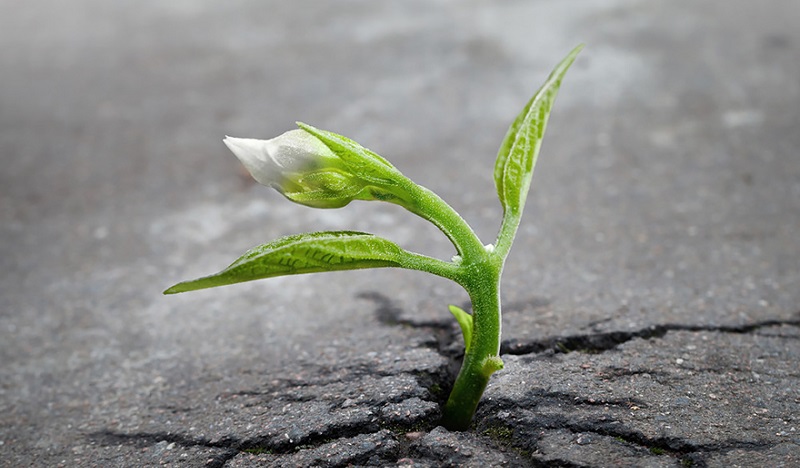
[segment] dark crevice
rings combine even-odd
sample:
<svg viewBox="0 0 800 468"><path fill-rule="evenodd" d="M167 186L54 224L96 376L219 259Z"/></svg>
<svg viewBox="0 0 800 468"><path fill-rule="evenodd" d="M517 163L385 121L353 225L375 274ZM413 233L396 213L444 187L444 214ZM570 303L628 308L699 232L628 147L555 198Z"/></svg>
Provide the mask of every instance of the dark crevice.
<svg viewBox="0 0 800 468"><path fill-rule="evenodd" d="M356 436L374 434L384 429L388 429L396 434L411 431L431 431L436 425L436 417L432 420L423 420L406 423L388 423L381 421L370 423L359 422L330 425L320 432L310 434L297 440L276 443L273 436L267 436L244 439L226 437L217 441L201 438L194 438L179 434L158 432L121 433L110 431L105 431L91 434L89 438L101 445L108 446L120 444L141 448L164 442L174 443L184 448L200 447L219 450L205 466L211 468L222 468L230 460L241 453L267 453L277 455L290 454L302 449L312 449L337 440L351 438ZM403 451L399 449L397 454L389 456L391 462L401 457Z"/></svg>
<svg viewBox="0 0 800 468"><path fill-rule="evenodd" d="M301 448L310 448L319 446L327 443L333 440L346 438L378 432L381 428L377 422L364 424L363 420L355 423L334 424L327 427L322 431L294 440L287 440L284 442L270 442L275 436L269 436L257 437L241 441L239 445L233 448L239 451L267 451L274 454L286 454L294 452Z"/></svg>
<svg viewBox="0 0 800 468"><path fill-rule="evenodd" d="M526 399L525 409L532 412L520 421L518 412L513 413L515 421L512 426L495 415L519 407L521 402L505 399L497 399L480 409L476 424L478 431L485 434L494 431L503 431L506 435L507 444L518 451L534 453L538 450L538 441L542 434L542 430L567 430L574 434L590 433L608 437L646 449L656 455L668 455L680 460L683 466L691 466L701 468L706 466L705 458L710 454L742 449L758 451L767 450L780 444L780 442L739 440L731 439L715 443L703 444L696 444L677 437L663 437L651 438L638 431L629 428L617 420L605 418L599 419L585 419L576 421L560 415L536 415L535 407L545 402L587 404L580 398L576 399L570 394L565 393L537 391L530 394L532 398L539 399L531 405L531 400ZM591 404L610 404L624 406L628 401L598 401ZM547 460L547 466L574 466L568 462L564 465L560 465L552 460ZM630 402L640 406L638 402Z"/></svg>
<svg viewBox="0 0 800 468"><path fill-rule="evenodd" d="M759 450L765 450L778 445L778 442L737 440L731 439L715 443L705 444L695 444L676 437L665 437L651 438L638 431L630 429L614 420L598 420L570 421L563 419L556 421L550 421L549 429L567 429L574 433L590 432L603 436L612 437L647 449L653 453L660 453L672 455L682 460L688 460L693 462L692 466L704 466L703 459L706 455L714 453L724 453L736 449Z"/></svg>
<svg viewBox="0 0 800 468"><path fill-rule="evenodd" d="M252 451L267 452L275 454L285 454L292 453L301 448L305 449L317 447L335 440L349 438L360 435L373 434L383 429L388 429L394 431L421 430L429 430L436 426L439 415L433 414L403 421L390 421L383 418L367 421L362 420L341 422L334 422L325 426L322 431L310 433L293 440L282 440L276 441L274 435L268 435L242 440L232 439L226 446L238 451ZM405 397L379 401L362 402L355 406L369 409L375 414L380 414L382 409L387 405L401 403L410 397ZM337 409L343 402L330 402L332 411Z"/></svg>
<svg viewBox="0 0 800 468"><path fill-rule="evenodd" d="M800 320L767 320L750 324L736 325L694 325L672 324L653 325L639 330L626 332L622 331L616 331L556 337L550 337L533 341L524 341L515 339L505 340L501 343L501 354L518 355L534 354L549 351L555 353L567 353L576 351L590 353L599 353L613 349L619 345L637 338L647 339L661 338L671 331L712 332L742 334L747 334L763 328L778 326L800 326Z"/></svg>
<svg viewBox="0 0 800 468"><path fill-rule="evenodd" d="M569 353L575 351L598 353L612 349L621 344L636 338L645 338L662 337L669 331L666 327L655 326L634 332L610 332L547 338L534 341L523 341L515 339L502 340L500 354L518 355L535 354L550 351L556 353Z"/></svg>
<svg viewBox="0 0 800 468"><path fill-rule="evenodd" d="M90 435L90 439L102 445L109 446L119 444L142 448L162 442L170 442L184 448L201 447L220 450L218 454L205 466L213 468L221 468L230 460L240 453L267 453L279 455L293 453L298 450L317 447L338 439L344 439L359 435L374 434L383 428L377 423L364 424L362 421L351 424L331 425L324 431L293 441L275 443L272 436L257 437L245 439L241 439L234 437L226 437L217 441L199 438L193 438L178 434L158 432L119 433L110 431L99 432Z"/></svg>
<svg viewBox="0 0 800 468"><path fill-rule="evenodd" d="M429 390L439 401L440 405L444 405L460 369L464 353L464 347L462 341L460 328L455 320L448 316L438 320L415 320L404 317L403 309L392 300L384 295L376 291L366 291L358 293L356 297L373 302L376 307L374 312L377 319L380 323L390 326L405 326L417 329L427 329L433 332L434 341L427 347L434 350L448 361L447 372L443 375L426 375L424 379L420 380L420 384ZM466 304L461 307L468 311L470 305Z"/></svg>

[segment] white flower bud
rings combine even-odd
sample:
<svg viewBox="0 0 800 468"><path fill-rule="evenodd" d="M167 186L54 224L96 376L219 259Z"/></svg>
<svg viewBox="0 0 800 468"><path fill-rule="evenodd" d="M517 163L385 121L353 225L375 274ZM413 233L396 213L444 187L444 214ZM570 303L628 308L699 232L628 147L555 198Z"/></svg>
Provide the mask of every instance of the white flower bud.
<svg viewBox="0 0 800 468"><path fill-rule="evenodd" d="M397 177L402 177L388 162L354 142L338 135L301 124L304 128L290 131L270 140L263 140L226 137L223 141L259 183L276 189L291 201L307 206L318 208L336 208L344 206L354 200L380 200L393 202L405 206L408 198L401 185L395 182Z"/></svg>
<svg viewBox="0 0 800 468"><path fill-rule="evenodd" d="M299 175L331 165L338 166L336 157L326 145L314 136L303 130L298 130L289 131L273 139L265 140L227 137L223 140L226 145L237 157L252 175L255 180L264 185L271 186L283 193L294 191L293 182Z"/></svg>

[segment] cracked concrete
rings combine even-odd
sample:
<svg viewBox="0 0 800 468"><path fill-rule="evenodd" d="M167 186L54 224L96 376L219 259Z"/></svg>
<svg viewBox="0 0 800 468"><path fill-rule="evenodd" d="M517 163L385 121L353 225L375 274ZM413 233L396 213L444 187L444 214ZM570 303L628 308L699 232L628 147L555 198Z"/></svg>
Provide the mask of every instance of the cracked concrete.
<svg viewBox="0 0 800 468"><path fill-rule="evenodd" d="M85 0L0 5L0 156L0 434L0 466L391 466L428 467L451 466L800 466L800 288L800 113L798 2L777 0L766 7L749 1L506 1L318 2L138 2L134 5ZM221 143L222 135L272 137L300 120L350 136L385 156L407 175L443 195L489 243L501 220L490 171L494 155L508 123L557 60L579 41L588 45L568 75L551 121L525 217L504 275L503 370L493 378L470 431L453 434L436 425L462 353L460 333L445 305L469 306L458 286L419 273L379 270L284 278L165 298L159 291L179 280L215 271L255 244L291 233L330 228L371 231L428 255L449 259L453 250L435 229L392 206L362 203L327 212L302 208L251 182Z"/></svg>
<svg viewBox="0 0 800 468"><path fill-rule="evenodd" d="M775 335L710 331L677 331L655 339L636 338L608 351L596 354L577 352L565 354L548 353L520 356L506 356L506 371L493 382L487 391L481 424L506 428L512 432L511 439L527 450L541 453L544 460L566 460L594 467L612 459L619 457L619 464L634 464L636 451L648 450L662 460L659 465L672 466L679 462L701 465L717 465L734 450L739 451L737 464L755 466L764 453L782 447L785 457L773 459L790 467L797 459L797 452L787 448L800 443L796 417L800 409L800 374L791 369L798 325L764 328ZM617 446L612 452L593 447L595 439L603 446ZM571 436L569 444L551 442ZM558 373L558 379L540 379Z"/></svg>

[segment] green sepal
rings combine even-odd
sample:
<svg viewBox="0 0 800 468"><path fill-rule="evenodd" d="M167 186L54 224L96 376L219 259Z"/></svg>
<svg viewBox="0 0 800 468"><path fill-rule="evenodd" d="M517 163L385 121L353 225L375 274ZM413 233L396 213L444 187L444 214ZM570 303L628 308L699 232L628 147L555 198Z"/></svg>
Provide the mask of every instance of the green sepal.
<svg viewBox="0 0 800 468"><path fill-rule="evenodd" d="M335 154L342 160L350 173L370 183L383 186L388 185L395 185L400 178L406 179L389 161L352 140L348 138L330 131L322 130L301 122L297 122L298 127L312 134L321 141Z"/></svg>
<svg viewBox="0 0 800 468"><path fill-rule="evenodd" d="M368 233L348 231L330 231L287 236L251 249L225 269L215 274L197 279L179 283L166 290L163 294L172 294L273 277L308 273L386 267L401 267L401 261L408 253L391 241Z"/></svg>
<svg viewBox="0 0 800 468"><path fill-rule="evenodd" d="M506 215L510 214L517 217L521 214L530 185L534 167L545 131L548 118L564 75L583 47L579 45L570 52L556 67L543 85L526 105L510 126L500 147L494 170L494 178L499 198Z"/></svg>
<svg viewBox="0 0 800 468"><path fill-rule="evenodd" d="M460 326L465 344L465 352L469 352L473 328L473 317L462 309L454 305L449 305L448 307L451 313L456 319Z"/></svg>
<svg viewBox="0 0 800 468"><path fill-rule="evenodd" d="M283 195L291 201L310 207L326 209L331 208L339 208L348 204L353 200L359 198L359 194L367 189L361 180L335 169L319 170L300 175L293 183L297 190L284 190Z"/></svg>

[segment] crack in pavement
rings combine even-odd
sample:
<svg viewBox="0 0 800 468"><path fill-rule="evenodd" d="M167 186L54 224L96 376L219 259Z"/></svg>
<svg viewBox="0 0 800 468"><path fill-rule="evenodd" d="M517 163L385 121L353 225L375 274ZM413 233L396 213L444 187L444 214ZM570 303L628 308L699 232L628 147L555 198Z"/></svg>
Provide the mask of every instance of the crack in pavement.
<svg viewBox="0 0 800 468"><path fill-rule="evenodd" d="M249 415L265 421L255 432L239 434L234 429L215 438L162 431L123 433L108 430L90 434L91 438L105 445L120 444L144 446L165 442L187 448L201 447L218 451L205 466L221 468L244 455L280 460L284 457L318 456L352 439L380 451L380 461L391 464L415 456L423 459L435 452L439 458L459 447L438 447L436 438L424 445L405 439L405 432L432 435L462 356L457 328L449 317L439 320L416 320L408 318L394 302L377 292L364 292L358 296L376 303L376 320L386 325L434 331L434 341L418 341L416 349L438 354L445 362L437 367L420 368L425 355L408 354L401 365L387 364L386 357L350 362L348 367L331 369L308 366L295 376L274 379L265 388L220 393L216 398L218 404L229 405L242 421ZM728 440L700 445L680 437L651 437L619 420L600 417L573 418L560 414L536 413L538 406L547 405L569 408L611 407L620 410L647 408L652 405L643 399L594 397L575 393L536 389L520 400L498 398L482 402L474 424L476 431L458 436L461 442L485 439L487 431L511 432L509 440L480 446L487 456L508 456L511 450L521 456L525 466L588 467L565 457L544 458L537 454L544 431L566 431L572 435L593 434L645 449L652 456L669 455L685 465L703 467L708 454L740 449L766 450L779 445L776 441ZM746 334L771 326L800 326L800 320L765 320L751 324L714 326L669 324L657 325L630 332L609 332L546 338L527 342L507 340L502 343L501 354L516 355L547 354L568 354L576 350L599 354L638 338L662 338L674 331ZM659 370L611 368L603 377L621 378L643 376L670 378L670 374ZM341 465L368 462L368 453L362 451L341 458ZM360 395L347 393L353 385L377 390ZM523 412L512 420L497 416ZM384 390L404 387L412 390L393 392ZM412 388L424 388L424 394Z"/></svg>
<svg viewBox="0 0 800 468"><path fill-rule="evenodd" d="M750 324L736 325L699 325L667 324L653 325L634 331L613 331L564 336L547 337L539 340L525 341L516 339L502 340L500 354L517 355L535 354L550 351L556 353L566 353L577 351L592 353L599 353L613 349L619 345L637 338L647 339L662 338L670 332L679 331L702 332L700 331L740 334L747 334L763 328L778 326L787 326L800 327L800 320L765 320Z"/></svg>
<svg viewBox="0 0 800 468"><path fill-rule="evenodd" d="M495 414L519 406L518 401L499 400L492 402L497 411L493 412L484 407L481 413L491 413L480 419L476 427L480 433L491 434L500 431L509 447L526 453L535 453L539 450L538 443L542 438L544 430L566 430L577 437L588 433L611 438L619 442L623 442L643 448L655 455L669 455L679 460L682 465L702 468L706 466L705 458L710 454L728 452L739 449L756 450L765 450L778 446L782 442L758 441L729 439L721 442L706 444L696 444L678 437L649 437L641 432L626 427L623 422L611 419L599 418L587 418L575 420L559 415L534 415L521 421L518 419L512 424ZM569 401L568 395L553 393L536 392L543 399L538 404L548 401ZM566 460L547 459L546 466L582 466ZM535 408L525 407L533 413ZM542 462L533 458L532 462Z"/></svg>
<svg viewBox="0 0 800 468"><path fill-rule="evenodd" d="M90 438L104 445L122 444L133 446L146 446L161 443L173 443L184 448L199 447L218 450L218 454L206 463L211 467L223 467L241 455L296 456L301 450L308 454L329 444L349 439L358 439L359 444L381 446L383 460L395 461L405 455L410 444L397 441L393 434L418 431L430 431L438 423L442 401L441 383L449 380L448 361L424 342L418 342L417 347L393 347L379 353L367 353L349 360L346 367L330 368L309 363L294 371L293 375L272 380L263 387L225 392L216 395L215 404L220 408L207 415L193 411L181 412L177 425L174 420L169 431L159 430L158 423L154 429L127 433L106 430L90 434ZM213 417L220 412L236 414L231 421L225 422L215 435L206 436L189 426L204 427L219 426ZM343 465L360 461L361 454L342 458Z"/></svg>
<svg viewBox="0 0 800 468"><path fill-rule="evenodd" d="M658 394L660 398L673 398L678 408L689 408L689 399L681 395L717 400L725 389L732 391L729 397L736 401L736 394L743 391L745 400L761 405L761 395L775 395L767 386L760 394L758 388L765 388L752 379L746 380L756 387L726 387L745 380L746 376L756 372L748 362L760 362L768 355L784 361L791 358L772 350L783 349L779 342L792 339L796 336L753 333L764 328L782 326L799 327L800 320L766 320L748 324L731 326L659 325L632 332L615 332L552 338L525 343L505 343L506 355L549 354L544 360L531 356L519 360L517 385L525 383L529 365L535 362L540 372L553 371L568 363L578 370L563 369L570 384L548 383L560 388L582 388L582 394L617 388L616 394L639 394L650 391L649 380L673 389ZM557 439L552 433L565 430L578 437L565 441L568 445L593 443L579 434L593 434L629 443L647 450L652 454L672 456L685 466L707 467L708 461L738 451L770 453L773 449L800 444L800 439L773 437L790 435L789 426L781 433L769 432L770 424L751 426L746 439L735 438L737 424L732 429L709 432L724 436L715 440L701 441L706 435L697 440L680 436L655 436L644 432L659 432L659 419L664 403L654 403L645 419L625 411L625 399L597 399L593 401L579 394L539 389L518 397L502 398L502 390L481 407L477 418L479 428L484 427L516 435L507 438L511 447L530 452L540 451L539 441ZM730 350L726 353L710 345L711 354L702 356L724 356L717 367L698 366L682 353L702 342L681 338L674 338L665 352L653 354L650 360L641 358L635 353L650 349L647 345L639 344L612 358L564 358L553 360L555 354L565 355L577 350L599 355L636 338L664 338L673 330L691 333L715 332L721 336L735 334L757 336L775 341L771 344L756 344L749 361L746 354ZM736 411L726 411L717 404L704 416L692 416L688 429L699 421L718 421L717 427L723 427L736 419ZM593 410L579 410L588 403L599 405L619 406L618 417ZM775 379L783 379L781 388L791 388L794 374L781 367L775 371ZM776 405L771 419L782 419L784 424L793 421L791 413L779 413L780 408L792 407ZM547 446L544 457L561 454L574 455L578 452ZM726 380L702 380L702 373L715 373L726 376ZM573 459L556 459L546 459L558 465L571 466ZM763 364L757 371L761 376L768 375L769 364ZM647 408L646 402L630 400L638 410ZM657 365L675 365L676 373L667 372ZM665 424L672 424L682 420L680 411ZM609 387L607 382L628 379L627 386L622 383ZM618 363L634 363L634 369L618 367ZM722 346L741 342L737 340L721 340ZM702 382L713 382L709 389L698 388ZM706 426L697 426L698 434L707 430ZM740 418L745 419L750 414L741 414ZM596 365L612 366L598 369ZM669 355L678 356L674 361ZM518 395L512 391L506 395Z"/></svg>
<svg viewBox="0 0 800 468"><path fill-rule="evenodd" d="M220 450L218 454L207 461L206 466L212 468L221 468L238 455L245 453L257 454L284 455L292 454L302 449L306 450L320 447L333 441L380 433L387 430L400 433L409 431L430 430L439 419L438 411L430 411L426 414L414 414L402 404L414 399L417 403L425 403L414 396L397 403L383 402L372 402L362 407L370 407L366 414L377 414L378 418L362 418L357 416L349 421L329 415L330 419L323 424L322 430L296 431L288 430L283 437L268 433L258 436L245 438L228 435L215 440L205 437L193 437L178 433L164 432L144 432L124 433L107 430L90 434L89 438L95 442L107 446L120 444L138 447L145 447L163 442L175 444L184 448L201 447ZM401 417L393 417L393 411ZM349 458L347 463L354 462ZM397 453L397 459L402 454ZM415 417L403 418L410 415Z"/></svg>
<svg viewBox="0 0 800 468"><path fill-rule="evenodd" d="M580 351L597 354L614 349L620 345L638 338L646 339L663 338L670 332L713 332L731 334L751 334L765 328L780 326L800 327L800 320L784 320L770 319L747 324L729 325L706 325L662 324L650 326L634 331L615 331L556 337L524 342L517 340L503 340L500 354L521 355L548 353L566 353ZM530 421L540 429L565 429L575 433L589 432L617 439L646 449L653 454L667 454L676 458L684 465L704 467L703 456L713 452L725 452L738 449L763 450L777 446L781 442L737 440L733 439L722 442L701 445L678 437L648 437L638 431L625 427L621 421L607 422L590 420L577 422L565 418L558 420L551 419L546 425L542 419ZM611 399L596 399L578 395L540 390L534 395L540 399L555 400L573 407L586 406L608 406L648 408L650 404L641 399L629 398L623 400ZM403 310L387 298L378 293L364 293L360 297L372 300L378 304L377 314L387 324L401 324L419 328L425 327L448 328L440 322L421 322L402 318ZM616 369L617 376L645 375L668 378L670 374L657 370L638 370ZM520 406L518 401L505 400L492 406L499 412ZM570 461L548 459L544 466L581 466ZM451 351L441 353L450 360L456 371L461 356ZM484 401L483 408L476 417L475 426L485 424L486 405ZM531 464L540 465L541 460L529 457ZM525 446L511 445L512 449L525 450ZM447 349L445 344L439 343L439 350ZM449 337L440 335L440 339Z"/></svg>

